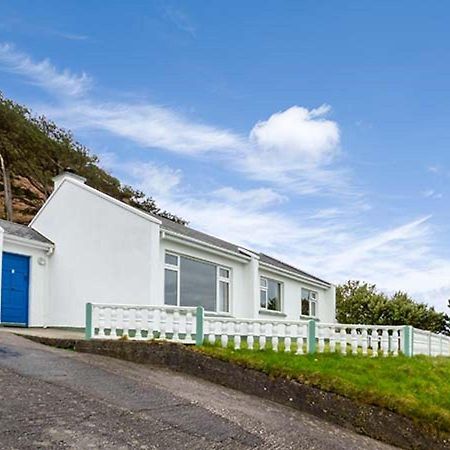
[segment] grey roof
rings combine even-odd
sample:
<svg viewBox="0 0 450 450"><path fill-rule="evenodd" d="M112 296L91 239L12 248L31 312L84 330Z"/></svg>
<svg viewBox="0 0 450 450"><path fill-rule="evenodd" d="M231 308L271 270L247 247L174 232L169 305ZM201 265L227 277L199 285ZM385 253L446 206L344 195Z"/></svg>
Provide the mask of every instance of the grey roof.
<svg viewBox="0 0 450 450"><path fill-rule="evenodd" d="M34 229L24 225L9 221L0 219L0 226L7 234L48 244L52 244L52 242L44 236Z"/></svg>
<svg viewBox="0 0 450 450"><path fill-rule="evenodd" d="M196 240L238 253L242 253L242 247L220 239L202 232L198 231L186 226L179 224L160 216L156 216L162 223L162 228ZM265 254L246 249L259 256L261 262L271 265L280 269L295 273L301 276L307 277L313 280L330 285L330 283L297 268Z"/></svg>

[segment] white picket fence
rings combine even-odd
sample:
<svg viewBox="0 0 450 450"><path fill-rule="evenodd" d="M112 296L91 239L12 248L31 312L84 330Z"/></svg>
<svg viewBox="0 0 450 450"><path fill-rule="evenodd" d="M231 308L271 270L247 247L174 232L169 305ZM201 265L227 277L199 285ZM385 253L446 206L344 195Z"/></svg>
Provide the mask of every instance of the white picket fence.
<svg viewBox="0 0 450 450"><path fill-rule="evenodd" d="M328 351L333 352L338 351L343 354L347 353L378 356L397 356L403 349L403 343L404 337L403 330L404 326L375 326L356 324L335 324L317 323L318 350L320 353L324 352L328 346Z"/></svg>
<svg viewBox="0 0 450 450"><path fill-rule="evenodd" d="M416 355L423 354L421 355L436 356L442 355L445 356L450 356L450 337L433 333L429 331L425 331L420 329L414 328L413 331L413 342L414 354Z"/></svg>
<svg viewBox="0 0 450 450"><path fill-rule="evenodd" d="M450 356L450 337L440 335L408 326L387 326L352 324L322 323L313 320L305 321L243 319L206 315L201 307L150 306L88 303L86 307L86 339L167 340L180 343L201 345L206 342L236 349L268 349L299 354L310 353L338 352L344 355L396 356L402 353L408 356L422 354L432 356Z"/></svg>
<svg viewBox="0 0 450 450"><path fill-rule="evenodd" d="M197 328L196 319L196 307L177 307L165 306L161 307L153 306L106 304L88 304L90 309L91 323L87 325L87 333L90 329L90 339L119 339L123 338L137 340L162 339L191 344L195 342L195 333Z"/></svg>
<svg viewBox="0 0 450 450"><path fill-rule="evenodd" d="M236 350L244 347L250 349L271 349L275 351L283 350L287 352L292 350L298 354L303 354L307 343L308 329L308 321L263 320L247 319L239 319L207 316L204 320L204 332L205 340L211 344L219 344L223 347L227 347L230 343Z"/></svg>

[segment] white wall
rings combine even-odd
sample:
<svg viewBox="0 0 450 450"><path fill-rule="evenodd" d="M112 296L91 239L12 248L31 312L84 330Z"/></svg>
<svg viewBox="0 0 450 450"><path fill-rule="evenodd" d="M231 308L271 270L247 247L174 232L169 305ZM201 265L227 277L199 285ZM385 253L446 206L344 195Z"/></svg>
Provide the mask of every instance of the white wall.
<svg viewBox="0 0 450 450"><path fill-rule="evenodd" d="M55 251L49 262L50 278L50 297L47 316L49 326L60 326L83 327L85 323L85 304L90 301L95 302L134 304L159 304L157 274L159 247L159 225L97 195L79 182L66 180L60 186L33 222L32 226L55 243Z"/></svg>

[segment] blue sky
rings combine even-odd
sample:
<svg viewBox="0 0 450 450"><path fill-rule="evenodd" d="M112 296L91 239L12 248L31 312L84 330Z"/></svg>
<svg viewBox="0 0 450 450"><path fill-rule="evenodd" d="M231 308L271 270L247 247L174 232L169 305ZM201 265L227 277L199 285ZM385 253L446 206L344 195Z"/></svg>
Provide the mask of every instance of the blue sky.
<svg viewBox="0 0 450 450"><path fill-rule="evenodd" d="M357 278L369 281L390 292L401 288L443 310L450 295L450 210L446 207L450 192L450 39L448 2L390 1L252 1L240 2L110 1L106 2L0 1L0 88L7 95L73 130L77 138L101 157L102 165L125 182L144 189L164 207L188 219L192 226L226 239L267 252L336 282Z"/></svg>

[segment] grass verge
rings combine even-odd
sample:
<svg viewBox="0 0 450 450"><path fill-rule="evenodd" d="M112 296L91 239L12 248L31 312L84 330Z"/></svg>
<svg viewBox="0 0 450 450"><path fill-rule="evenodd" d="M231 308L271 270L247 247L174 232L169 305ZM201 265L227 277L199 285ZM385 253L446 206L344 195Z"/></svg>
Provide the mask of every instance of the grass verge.
<svg viewBox="0 0 450 450"><path fill-rule="evenodd" d="M335 354L296 355L289 353L278 353L271 350L258 351L244 350L236 350L210 345L206 345L197 349L204 354L261 371L271 376L280 376L295 380L366 403L383 407L410 418L434 432L450 434L450 358L420 356L409 358L403 356L383 358L375 358Z"/></svg>

